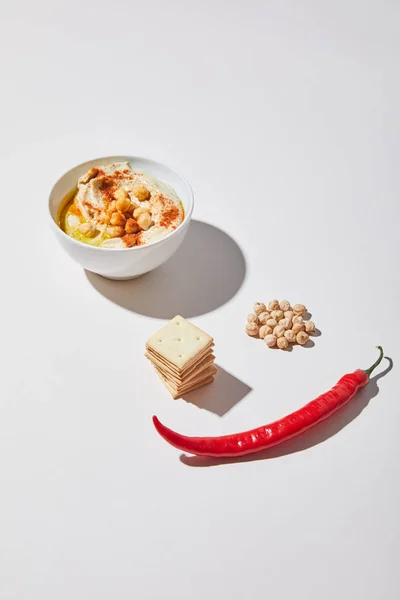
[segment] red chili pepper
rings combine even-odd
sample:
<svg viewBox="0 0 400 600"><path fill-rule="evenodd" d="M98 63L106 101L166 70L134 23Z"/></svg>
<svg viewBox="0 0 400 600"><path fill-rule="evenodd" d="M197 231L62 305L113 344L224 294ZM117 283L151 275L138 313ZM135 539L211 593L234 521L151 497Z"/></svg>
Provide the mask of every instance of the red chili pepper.
<svg viewBox="0 0 400 600"><path fill-rule="evenodd" d="M372 372L380 363L383 357L382 347L378 346L380 354L376 362L367 370L357 370L353 373L344 375L332 389L318 397L300 409L277 421L245 432L217 437L190 437L182 435L168 428L161 423L156 416L152 416L154 425L160 435L173 446L185 452L201 456L220 457L230 457L241 456L267 449L297 436L330 416L353 398L357 391L367 385Z"/></svg>

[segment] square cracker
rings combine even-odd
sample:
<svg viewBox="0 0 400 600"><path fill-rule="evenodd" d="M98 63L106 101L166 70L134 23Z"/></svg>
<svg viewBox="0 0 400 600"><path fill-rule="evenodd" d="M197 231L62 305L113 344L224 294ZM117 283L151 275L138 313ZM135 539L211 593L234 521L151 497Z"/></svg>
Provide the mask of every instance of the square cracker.
<svg viewBox="0 0 400 600"><path fill-rule="evenodd" d="M153 357L163 364L175 373L178 377L182 377L206 356L211 353L214 345L215 344L211 343L201 353L197 355L186 364L184 369L177 369L175 365L167 360L152 349L146 346L146 352L152 357Z"/></svg>
<svg viewBox="0 0 400 600"><path fill-rule="evenodd" d="M174 387L181 387L185 385L189 382L204 375L204 372L208 372L210 369L215 368L214 362L210 362L212 363L207 364L199 370L197 370L189 375L188 377L182 380L176 378L162 369L154 365L154 367L158 372L162 374L164 378L168 380Z"/></svg>
<svg viewBox="0 0 400 600"><path fill-rule="evenodd" d="M198 380L191 383L183 387L176 388L167 380L166 380L158 373L159 377L170 392L174 394L182 394L186 393L204 381L209 381L210 379L214 379L214 375L209 375L206 377L199 378Z"/></svg>
<svg viewBox="0 0 400 600"><path fill-rule="evenodd" d="M194 375L187 380L183 382L177 382L166 375L160 370L156 366L155 368L158 374L162 376L163 380L167 382L170 386L172 388L178 392L202 380L213 376L217 373L217 369L215 365L211 365L202 370L201 372Z"/></svg>
<svg viewBox="0 0 400 600"><path fill-rule="evenodd" d="M212 344L213 340L209 335L182 317L178 315L170 321L152 336L148 340L146 346L154 353L173 365L176 369L180 371L184 370L186 366L194 361L198 355L202 354L208 346Z"/></svg>
<svg viewBox="0 0 400 600"><path fill-rule="evenodd" d="M182 381L178 381L164 374L164 372L160 371L165 379L170 383L170 385L178 390L192 384L192 383L209 376L216 374L217 368L214 363L205 367L200 371L192 375L188 378Z"/></svg>
<svg viewBox="0 0 400 600"><path fill-rule="evenodd" d="M152 356L148 352L145 355L153 365L165 374L169 378L174 379L178 383L179 383L200 372L205 368L206 368L213 364L215 357L212 353L207 354L200 362L196 364L186 371L183 376L179 376L171 369L162 362Z"/></svg>
<svg viewBox="0 0 400 600"><path fill-rule="evenodd" d="M157 369L155 370L160 378L167 387L171 393L180 394L185 393L189 390L190 391L193 387L198 385L200 382L208 380L211 378L214 379L214 376L218 369L213 365L214 372L210 372L209 374L201 374L194 378L190 381L184 384L177 386L173 384L170 380L164 376L162 372Z"/></svg>
<svg viewBox="0 0 400 600"><path fill-rule="evenodd" d="M173 399L177 399L183 396L188 394L193 391L197 389L213 382L215 377L211 377L198 383L194 385L190 388L179 392L175 391L166 384L165 384L167 389L170 393L173 398Z"/></svg>
<svg viewBox="0 0 400 600"><path fill-rule="evenodd" d="M214 377L212 376L209 377L205 379L194 384L188 388L183 390L177 391L169 385L169 383L164 380L160 376L165 386L174 399L176 399L183 395L185 395L194 390L205 385L214 381Z"/></svg>

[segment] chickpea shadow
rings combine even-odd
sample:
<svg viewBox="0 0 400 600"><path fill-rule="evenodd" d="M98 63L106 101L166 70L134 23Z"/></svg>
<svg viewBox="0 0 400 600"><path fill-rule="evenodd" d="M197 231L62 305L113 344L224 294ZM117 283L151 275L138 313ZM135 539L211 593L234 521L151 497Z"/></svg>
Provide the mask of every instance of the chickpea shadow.
<svg viewBox="0 0 400 600"><path fill-rule="evenodd" d="M247 269L244 254L235 240L222 230L212 225L199 221L193 220L182 244L175 254L163 265L151 272L137 279L125 281L115 281L107 279L85 270L87 279L96 291L112 302L132 312L155 318L169 319L178 314L188 318L205 314L213 311L227 303L238 293L245 279Z"/></svg>
<svg viewBox="0 0 400 600"><path fill-rule="evenodd" d="M220 416L224 415L243 399L248 393L252 391L252 388L218 365L217 366L218 370L212 385L207 385L182 396L182 399L191 404Z"/></svg>
<svg viewBox="0 0 400 600"><path fill-rule="evenodd" d="M311 339L308 339L306 343L302 345L295 343L297 344L289 344L288 348L287 348L283 350L281 349L277 346L270 348L270 350L283 352L297 352L302 350L303 349L309 349L314 347L315 346L315 342L310 338Z"/></svg>
<svg viewBox="0 0 400 600"><path fill-rule="evenodd" d="M268 348L268 350L272 350L274 352L283 352L290 353L294 351L294 345L290 343L286 349L281 349L276 345L270 348Z"/></svg>
<svg viewBox="0 0 400 600"><path fill-rule="evenodd" d="M183 454L180 457L181 462L187 466L194 467L209 467L235 463L251 462L279 458L291 454L304 451L324 442L338 433L360 415L372 399L378 395L379 389L377 384L380 379L388 374L393 369L393 360L389 357L385 357L389 364L387 368L379 374L371 378L369 384L358 393L350 402L337 412L327 419L301 435L267 450L241 457L233 458L216 458L196 456L190 456Z"/></svg>
<svg viewBox="0 0 400 600"><path fill-rule="evenodd" d="M303 317L304 321L308 321L312 319L312 313L308 311L303 315ZM316 327L314 331L312 334L311 333L312 337L319 337L322 335L321 331L317 328Z"/></svg>

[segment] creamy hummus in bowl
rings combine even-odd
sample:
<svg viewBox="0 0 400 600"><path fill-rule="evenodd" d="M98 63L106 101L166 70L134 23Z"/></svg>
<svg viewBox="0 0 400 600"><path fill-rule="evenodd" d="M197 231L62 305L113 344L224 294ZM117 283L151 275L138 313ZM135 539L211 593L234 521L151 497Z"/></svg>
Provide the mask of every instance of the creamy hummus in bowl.
<svg viewBox="0 0 400 600"><path fill-rule="evenodd" d="M52 226L60 243L74 259L86 269L109 278L126 279L138 276L155 268L167 260L179 246L187 231L193 208L193 193L187 181L174 170L158 162L138 157L114 156L90 161L72 169L57 181L50 194L49 205Z"/></svg>
<svg viewBox="0 0 400 600"><path fill-rule="evenodd" d="M78 179L77 188L68 195L60 210L59 225L67 234L77 240L94 246L113 249L121 249L139 246L162 239L177 228L184 220L184 210L182 204L174 189L164 182L142 172L133 170L129 161L92 167Z"/></svg>

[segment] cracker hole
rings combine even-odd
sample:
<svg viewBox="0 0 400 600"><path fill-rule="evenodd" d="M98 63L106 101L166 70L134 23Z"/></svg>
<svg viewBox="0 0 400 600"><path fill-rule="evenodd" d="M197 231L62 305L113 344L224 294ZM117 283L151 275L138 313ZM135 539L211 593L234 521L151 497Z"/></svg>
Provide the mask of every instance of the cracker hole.
<svg viewBox="0 0 400 600"><path fill-rule="evenodd" d="M200 336L196 336L198 337L195 339L200 340L201 339Z"/></svg>
<svg viewBox="0 0 400 600"><path fill-rule="evenodd" d="M181 358L184 356L181 354L179 354L178 357Z"/></svg>

